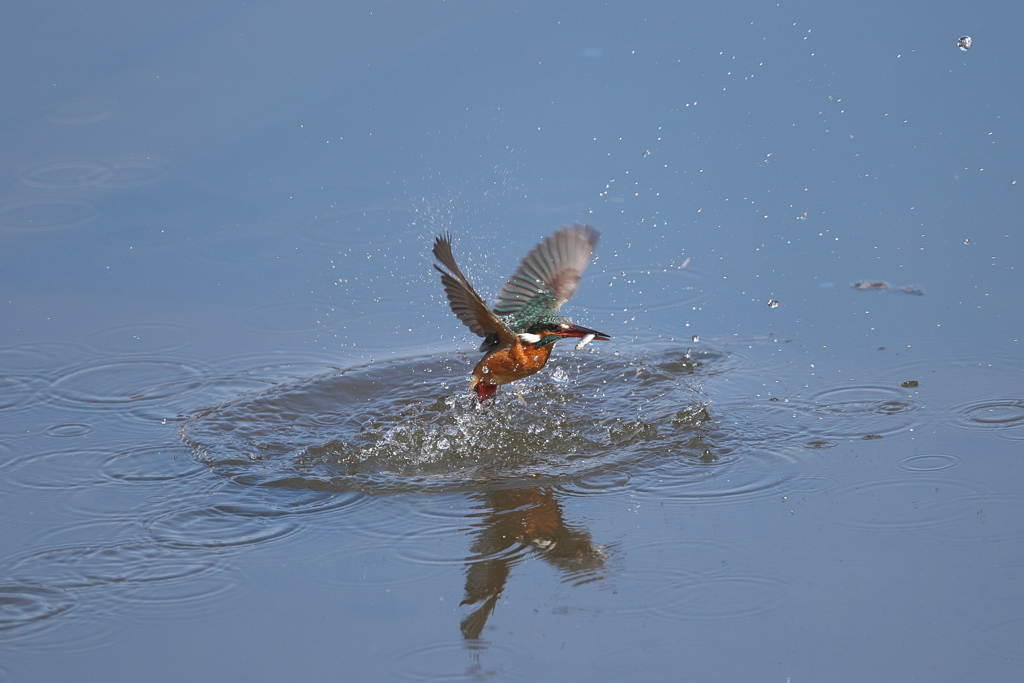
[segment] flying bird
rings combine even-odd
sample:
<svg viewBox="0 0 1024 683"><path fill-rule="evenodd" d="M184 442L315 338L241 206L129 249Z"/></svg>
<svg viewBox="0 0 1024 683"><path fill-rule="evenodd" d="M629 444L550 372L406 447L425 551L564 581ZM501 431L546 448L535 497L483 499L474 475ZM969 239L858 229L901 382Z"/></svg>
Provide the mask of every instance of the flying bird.
<svg viewBox="0 0 1024 683"><path fill-rule="evenodd" d="M479 348L485 354L473 371L470 387L481 403L493 397L498 387L534 374L546 364L555 342L563 338L581 338L577 349L594 340L609 340L608 334L573 324L569 318L556 315L558 309L574 295L600 236L599 232L589 225L576 224L563 227L534 247L526 256L499 294L494 309L489 308L460 270L453 256L450 234L439 235L433 246L433 254L439 263L433 266L438 270L453 313L473 332L484 339Z"/></svg>

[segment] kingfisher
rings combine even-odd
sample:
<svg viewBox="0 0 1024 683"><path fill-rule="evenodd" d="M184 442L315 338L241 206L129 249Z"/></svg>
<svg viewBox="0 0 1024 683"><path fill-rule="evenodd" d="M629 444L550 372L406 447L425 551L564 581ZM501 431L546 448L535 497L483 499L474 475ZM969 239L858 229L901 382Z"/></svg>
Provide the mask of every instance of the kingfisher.
<svg viewBox="0 0 1024 683"><path fill-rule="evenodd" d="M563 338L580 338L577 350L594 340L608 340L610 335L575 324L568 318L555 314L575 293L601 234L591 226L577 223L571 226L564 226L535 246L525 257L499 294L494 309L489 308L460 270L454 258L450 233L436 237L432 252L440 265L433 265L439 272L452 311L471 331L484 339L479 348L485 354L473 371L470 387L481 403L493 397L498 387L534 374L546 364L555 342Z"/></svg>

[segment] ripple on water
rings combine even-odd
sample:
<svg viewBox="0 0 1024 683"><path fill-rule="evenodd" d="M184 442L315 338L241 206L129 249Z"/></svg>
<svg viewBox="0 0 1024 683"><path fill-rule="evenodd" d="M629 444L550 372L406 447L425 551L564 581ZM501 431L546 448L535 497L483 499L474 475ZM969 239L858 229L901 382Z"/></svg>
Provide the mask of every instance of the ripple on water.
<svg viewBox="0 0 1024 683"><path fill-rule="evenodd" d="M24 407L44 384L40 381L30 377L20 377L12 375L2 375L0 379L0 411L8 410L19 406Z"/></svg>
<svg viewBox="0 0 1024 683"><path fill-rule="evenodd" d="M977 487L960 481L934 478L903 478L869 482L842 487L829 493L832 505L827 508L825 518L840 525L863 529L915 529L947 524L974 514L973 496L977 494Z"/></svg>
<svg viewBox="0 0 1024 683"><path fill-rule="evenodd" d="M106 410L115 405L132 405L162 401L179 394L193 390L202 385L198 370L182 362L152 359L137 359L121 361L96 363L75 369L56 379L50 388L54 396L77 405Z"/></svg>
<svg viewBox="0 0 1024 683"><path fill-rule="evenodd" d="M357 491L345 491L341 492L316 488L295 487L289 480L262 483L258 487L237 489L231 497L221 493L222 502L213 507L220 513L237 515L246 519L274 521L283 518L334 512L344 509L348 514L372 504L373 498Z"/></svg>
<svg viewBox="0 0 1024 683"><path fill-rule="evenodd" d="M962 458L953 454L939 453L930 453L907 456L901 459L897 465L900 469L909 472L931 472L952 469L958 467L962 462Z"/></svg>
<svg viewBox="0 0 1024 683"><path fill-rule="evenodd" d="M926 536L946 545L971 546L997 544L1004 553L1014 548L1019 549L1024 542L1024 496L1011 492L988 492L962 496L957 502L965 508L965 514L956 517L941 525L932 526L927 529Z"/></svg>
<svg viewBox="0 0 1024 683"><path fill-rule="evenodd" d="M50 619L70 610L74 604L71 596L64 591L31 583L5 582L0 585L0 633L16 631L20 634L37 630L49 624Z"/></svg>
<svg viewBox="0 0 1024 683"><path fill-rule="evenodd" d="M400 534L393 539L398 556L411 563L425 565L451 565L460 566L497 560L508 562L514 562L523 558L529 550L530 546L523 542L514 542L507 545L500 545L491 552L467 551L467 529L465 525L452 525L454 526L423 529L417 529Z"/></svg>
<svg viewBox="0 0 1024 683"><path fill-rule="evenodd" d="M250 356L234 356L223 360L222 364L236 368L236 376L252 381L260 381L270 385L307 379L313 375L342 372L343 368L337 364L323 361L322 353L293 354L289 352L286 362L282 362L282 354L257 354ZM225 402L233 397L224 397Z"/></svg>
<svg viewBox="0 0 1024 683"><path fill-rule="evenodd" d="M165 179L169 173L168 163L148 157L146 158L130 158L110 160L103 162L108 171L100 182L101 186L111 188L128 188L154 184Z"/></svg>
<svg viewBox="0 0 1024 683"><path fill-rule="evenodd" d="M531 659L529 653L501 644L489 642L476 644L460 640L417 647L398 653L392 665L393 674L400 680L419 681L462 681L521 680L514 673L522 661Z"/></svg>
<svg viewBox="0 0 1024 683"><path fill-rule="evenodd" d="M36 653L63 656L74 652L94 651L103 647L109 647L123 631L123 623L118 621L117 600L96 600L84 604L77 599L73 608L48 625L45 635L37 638L27 637L20 640L18 644L19 651L27 653ZM35 633L30 628L14 635L29 634Z"/></svg>
<svg viewBox="0 0 1024 683"><path fill-rule="evenodd" d="M7 469L5 479L11 483L32 489L58 489L67 490L90 487L103 482L98 470L100 465L109 455L109 451L100 449L69 449L47 451L16 459Z"/></svg>
<svg viewBox="0 0 1024 683"><path fill-rule="evenodd" d="M69 199L41 199L39 200L8 204L0 207L0 231L19 233L29 233L76 228L87 224L99 217L99 210L93 205L87 202Z"/></svg>
<svg viewBox="0 0 1024 683"><path fill-rule="evenodd" d="M198 475L206 470L195 461L188 449L179 444L168 446L147 446L130 448L109 455L99 467L99 471L111 480L131 482L161 482Z"/></svg>
<svg viewBox="0 0 1024 683"><path fill-rule="evenodd" d="M791 477L776 488L787 495L796 495L829 491L835 488L839 485L839 481L832 477L810 475Z"/></svg>
<svg viewBox="0 0 1024 683"><path fill-rule="evenodd" d="M129 324L120 324L95 330L88 337L88 341L100 351L115 353L119 355L138 355L162 353L181 349L193 343L200 335L197 327L178 323L144 322Z"/></svg>
<svg viewBox="0 0 1024 683"><path fill-rule="evenodd" d="M35 164L23 170L19 174L23 183L30 186L45 189L71 189L95 186L110 188L124 188L140 186L160 182L168 173L166 164L152 159L128 159L106 160L78 159L61 159Z"/></svg>
<svg viewBox="0 0 1024 683"><path fill-rule="evenodd" d="M182 383L187 386L186 390L157 401L135 401L126 412L133 416L149 422L158 422L163 424L183 422L189 417L196 404L210 403L225 400L243 393L267 387L272 382L246 377L207 377L198 381L188 380Z"/></svg>
<svg viewBox="0 0 1024 683"><path fill-rule="evenodd" d="M110 479L108 471L98 473L105 478L103 484L84 487L76 487L68 491L62 501L67 512L77 518L96 520L109 520L113 522L131 522L137 525L143 524L145 519L154 515L154 510L167 510L179 508L187 501L198 501L205 498L219 482L211 477L184 476L161 479Z"/></svg>
<svg viewBox="0 0 1024 683"><path fill-rule="evenodd" d="M808 398L791 398L780 401L767 401L761 408L774 415L776 420L790 430L800 430L810 438L838 439L849 438L874 438L908 431L916 426L914 415L920 408L918 401L904 389L873 385L832 387L813 394Z"/></svg>
<svg viewBox="0 0 1024 683"><path fill-rule="evenodd" d="M415 584L424 585L434 577L442 575L450 571L442 564L411 563L399 561L394 549L376 542L366 545L353 544L351 534L343 534L334 542L324 543L325 551L320 552L306 563L315 568L307 576L306 580L329 586L339 586L357 588L372 586L391 588L395 586Z"/></svg>
<svg viewBox="0 0 1024 683"><path fill-rule="evenodd" d="M667 502L690 503L697 500L708 503L729 503L737 498L754 498L774 495L779 488L798 471L797 462L784 453L737 444L712 451L708 449L697 455L677 459L674 465L653 467L636 478L635 489L656 494Z"/></svg>
<svg viewBox="0 0 1024 683"><path fill-rule="evenodd" d="M34 379L48 377L54 367L63 367L70 359L79 358L88 354L88 349L83 346L75 344L54 343L35 343L29 344L0 347L0 372L6 373L14 373L20 376L30 376Z"/></svg>
<svg viewBox="0 0 1024 683"><path fill-rule="evenodd" d="M761 574L724 573L679 581L670 581L660 585L653 591L657 599L654 614L665 618L677 620L732 619L763 614L776 610L785 604L792 590L791 585L782 579Z"/></svg>
<svg viewBox="0 0 1024 683"><path fill-rule="evenodd" d="M28 555L14 562L10 569L11 579L39 583L54 588L69 590L128 583L139 584L187 579L210 570L216 565L213 558L173 550L148 541L67 547L45 550Z"/></svg>
<svg viewBox="0 0 1024 683"><path fill-rule="evenodd" d="M48 436L60 438L69 438L83 436L93 431L93 427L85 423L60 423L48 427L42 432Z"/></svg>
<svg viewBox="0 0 1024 683"><path fill-rule="evenodd" d="M297 530L298 526L295 522L260 511L252 515L226 505L188 508L172 512L156 519L148 526L154 540L168 547L179 548L220 549L262 544L282 539Z"/></svg>
<svg viewBox="0 0 1024 683"><path fill-rule="evenodd" d="M591 495L597 493L608 493L629 488L633 479L632 475L624 469L612 467L606 470L582 475L571 480L561 484L557 487L560 492L570 495Z"/></svg>
<svg viewBox="0 0 1024 683"><path fill-rule="evenodd" d="M372 512L359 515L358 522L347 529L348 533L353 533L366 538L378 546L385 545L395 552L397 548L395 541L396 529L412 529L421 530L427 533L441 529L452 530L458 527L463 531L454 531L452 536L464 535L476 519L487 513L468 507L469 497L462 495L465 505L458 506L449 514L430 514L425 507L419 507L412 504L408 497L394 496L372 496L364 493L367 506L372 506ZM412 531L410 541L415 542L415 531ZM434 496L429 496L425 499L430 500Z"/></svg>
<svg viewBox="0 0 1024 683"><path fill-rule="evenodd" d="M57 102L46 106L43 111L46 118L53 123L64 124L84 124L100 122L113 116L117 109L116 104L110 101L98 99L75 99Z"/></svg>
<svg viewBox="0 0 1024 683"><path fill-rule="evenodd" d="M969 402L952 408L957 425L971 429L989 431L994 434L1005 438L1016 439L1024 439L1024 398L1000 398Z"/></svg>
<svg viewBox="0 0 1024 683"><path fill-rule="evenodd" d="M611 580L616 590L606 593L596 593L591 597L597 601L589 609L620 614L648 614L675 620L725 619L763 613L782 607L792 588L787 582L761 573L742 570L750 555L743 539L714 539L698 538L676 539L652 538L630 547L626 555L628 566L617 572ZM585 604L587 595L580 598Z"/></svg>
<svg viewBox="0 0 1024 683"><path fill-rule="evenodd" d="M170 622L183 621L189 625L201 620L223 620L244 609L245 603L232 594L238 589L239 581L227 572L208 571L201 574L177 580L160 581L141 584L126 584L116 595L118 606L125 607L128 619L151 619L155 611L161 625ZM121 623L127 618L119 615Z"/></svg>
<svg viewBox="0 0 1024 683"><path fill-rule="evenodd" d="M22 170L19 174L23 183L30 186L47 189L64 189L85 187L102 183L111 173L109 167L102 162L94 160L78 159L64 159L39 163Z"/></svg>
<svg viewBox="0 0 1024 683"><path fill-rule="evenodd" d="M739 561L738 556L743 555L743 540L738 538L714 539L697 537L677 538L663 538L655 537L643 539L629 548L629 565L620 574L625 578L631 578L636 570L645 572L670 569L675 572L680 572L685 576L695 579L720 569L725 563L734 564ZM660 583L656 578L652 585Z"/></svg>
<svg viewBox="0 0 1024 683"><path fill-rule="evenodd" d="M421 518L425 526L434 527L439 520L447 524L463 522L469 525L476 525L478 519L491 513L490 507L482 504L475 496L466 496L460 493L444 496L414 497L408 501L408 505L399 506L389 505L383 514L392 516L399 514L409 517ZM372 518L376 519L381 516L381 507L376 507ZM405 499L387 498L389 502Z"/></svg>

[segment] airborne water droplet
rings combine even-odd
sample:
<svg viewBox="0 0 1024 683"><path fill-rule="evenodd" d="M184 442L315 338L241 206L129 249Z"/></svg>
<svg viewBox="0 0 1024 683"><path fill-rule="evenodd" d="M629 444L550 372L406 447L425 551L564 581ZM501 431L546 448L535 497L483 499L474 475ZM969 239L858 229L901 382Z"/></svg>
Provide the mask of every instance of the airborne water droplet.
<svg viewBox="0 0 1024 683"><path fill-rule="evenodd" d="M693 343L697 343L700 341L699 336L700 335L693 335L691 339L691 340Z"/></svg>
<svg viewBox="0 0 1024 683"><path fill-rule="evenodd" d="M568 372L563 368L559 367L554 370L551 374L551 378L555 381L560 382L568 382L570 378Z"/></svg>
<svg viewBox="0 0 1024 683"><path fill-rule="evenodd" d="M778 300L773 299L769 299L767 303L768 307L773 309L779 307L780 303Z"/></svg>
<svg viewBox="0 0 1024 683"><path fill-rule="evenodd" d="M965 35L958 39L957 45L961 51L968 51L971 47L973 42L971 36Z"/></svg>

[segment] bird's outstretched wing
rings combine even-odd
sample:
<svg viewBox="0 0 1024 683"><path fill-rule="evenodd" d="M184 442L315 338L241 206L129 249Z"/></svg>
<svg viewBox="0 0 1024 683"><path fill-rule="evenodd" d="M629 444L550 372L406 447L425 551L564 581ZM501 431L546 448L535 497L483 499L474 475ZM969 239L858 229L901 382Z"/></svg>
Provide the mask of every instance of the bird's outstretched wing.
<svg viewBox="0 0 1024 683"><path fill-rule="evenodd" d="M533 248L522 261L519 267L500 292L493 312L501 317L525 313L530 316L552 315L576 293L584 270L600 237L600 233L590 225L576 224L570 226L564 226Z"/></svg>
<svg viewBox="0 0 1024 683"><path fill-rule="evenodd" d="M472 332L486 339L485 344L494 347L500 344L512 344L515 338L511 331L490 309L477 293L458 267L452 253L451 236L445 233L436 239L433 248L433 254L443 268L435 264L435 268L441 273L441 279L450 303L451 310Z"/></svg>

